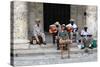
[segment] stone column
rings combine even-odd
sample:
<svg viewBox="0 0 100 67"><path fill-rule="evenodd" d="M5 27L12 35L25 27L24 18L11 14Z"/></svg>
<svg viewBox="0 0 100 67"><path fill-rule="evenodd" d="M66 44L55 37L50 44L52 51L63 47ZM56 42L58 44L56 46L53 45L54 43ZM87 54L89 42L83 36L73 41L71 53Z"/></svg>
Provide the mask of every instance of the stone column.
<svg viewBox="0 0 100 67"><path fill-rule="evenodd" d="M28 17L27 15L28 11L27 6L27 2L19 1L14 1L14 30L13 34L14 40L14 49L17 49L28 48L28 27L27 29Z"/></svg>
<svg viewBox="0 0 100 67"><path fill-rule="evenodd" d="M88 32L89 30L91 34L92 32L92 34L96 39L97 37L97 31L98 27L97 22L97 7L95 6L87 6L86 11L87 14L86 19L86 24L88 28Z"/></svg>
<svg viewBox="0 0 100 67"><path fill-rule="evenodd" d="M30 38L34 35L33 32L33 27L36 23L35 24L35 19L40 19L41 23L40 21L40 26L43 32L44 31L43 27L44 29L43 18L43 3L32 2L28 2L28 5L29 9L28 7L29 14L28 12L29 16L28 15L29 21L28 23L29 27L28 25L29 29L28 28L29 33L28 31L29 35L28 37Z"/></svg>

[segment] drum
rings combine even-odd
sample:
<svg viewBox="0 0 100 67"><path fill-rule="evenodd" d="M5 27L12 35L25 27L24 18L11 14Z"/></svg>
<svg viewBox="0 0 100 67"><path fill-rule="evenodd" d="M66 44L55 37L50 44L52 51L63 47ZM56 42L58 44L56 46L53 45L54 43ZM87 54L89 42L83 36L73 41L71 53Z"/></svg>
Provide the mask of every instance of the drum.
<svg viewBox="0 0 100 67"><path fill-rule="evenodd" d="M61 52L61 58L63 59L64 58L63 54L64 56L64 51L67 50L68 52L68 58L70 58L70 47L69 47L72 41L68 39L64 39L60 38L59 40L59 44Z"/></svg>
<svg viewBox="0 0 100 67"><path fill-rule="evenodd" d="M66 39L59 39L59 44L63 46L65 46L67 44L71 44L72 42L72 40Z"/></svg>

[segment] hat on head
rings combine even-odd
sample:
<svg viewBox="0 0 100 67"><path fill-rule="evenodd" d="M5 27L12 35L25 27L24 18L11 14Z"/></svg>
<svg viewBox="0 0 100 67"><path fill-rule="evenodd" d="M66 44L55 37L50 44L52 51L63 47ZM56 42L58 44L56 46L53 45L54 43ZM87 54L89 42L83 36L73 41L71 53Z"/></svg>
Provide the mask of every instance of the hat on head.
<svg viewBox="0 0 100 67"><path fill-rule="evenodd" d="M40 22L40 19L37 19L34 21L39 22Z"/></svg>
<svg viewBox="0 0 100 67"><path fill-rule="evenodd" d="M62 26L67 26L64 24L62 24Z"/></svg>
<svg viewBox="0 0 100 67"><path fill-rule="evenodd" d="M76 21L74 19L70 19L70 21Z"/></svg>
<svg viewBox="0 0 100 67"><path fill-rule="evenodd" d="M85 26L84 29L88 29L89 28Z"/></svg>
<svg viewBox="0 0 100 67"><path fill-rule="evenodd" d="M57 25L59 25L59 22L57 21L54 23Z"/></svg>

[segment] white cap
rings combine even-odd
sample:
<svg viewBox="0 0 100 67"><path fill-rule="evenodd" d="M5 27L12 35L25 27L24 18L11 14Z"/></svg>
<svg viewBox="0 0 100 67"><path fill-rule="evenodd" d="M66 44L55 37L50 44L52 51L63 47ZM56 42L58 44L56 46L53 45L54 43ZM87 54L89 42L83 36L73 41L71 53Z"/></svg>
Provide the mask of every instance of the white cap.
<svg viewBox="0 0 100 67"><path fill-rule="evenodd" d="M59 25L59 22L57 21L54 23L57 25Z"/></svg>
<svg viewBox="0 0 100 67"><path fill-rule="evenodd" d="M74 19L70 19L70 21L76 21Z"/></svg>
<svg viewBox="0 0 100 67"><path fill-rule="evenodd" d="M36 19L35 21L40 21L40 19Z"/></svg>

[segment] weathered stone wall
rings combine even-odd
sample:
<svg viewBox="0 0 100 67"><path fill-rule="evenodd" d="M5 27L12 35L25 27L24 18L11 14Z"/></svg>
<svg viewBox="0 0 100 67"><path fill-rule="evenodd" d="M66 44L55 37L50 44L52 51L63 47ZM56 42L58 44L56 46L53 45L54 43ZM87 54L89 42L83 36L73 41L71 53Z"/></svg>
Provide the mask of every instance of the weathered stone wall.
<svg viewBox="0 0 100 67"><path fill-rule="evenodd" d="M33 37L33 27L35 24L35 19L37 19L37 18L41 20L40 26L41 24L41 29L43 30L44 23L43 20L43 3L28 2L18 1L14 1L13 5L14 7L12 9L13 14L12 18L13 16L13 22L12 20L13 26L13 32L14 44L15 44L20 47L17 48L21 48L25 47L26 44L27 46L28 41L28 37L29 39L32 35ZM97 7L93 6L76 5L75 5L71 5L71 18L75 19L75 21L78 26L80 30L85 26L88 26L89 28L89 30L96 38L97 34ZM85 17L84 14L86 11L87 15Z"/></svg>
<svg viewBox="0 0 100 67"><path fill-rule="evenodd" d="M14 38L17 39L27 39L27 14L28 12L27 7L27 3L25 2L14 2Z"/></svg>
<svg viewBox="0 0 100 67"><path fill-rule="evenodd" d="M86 19L86 24L88 27L88 31L89 29L90 33L92 33L94 38L97 38L98 25L97 22L97 7L95 6L87 6L86 10L87 14Z"/></svg>
<svg viewBox="0 0 100 67"><path fill-rule="evenodd" d="M12 30L12 36L14 47L14 49L27 48L28 48L28 44L29 40L28 38L32 36L33 36L33 27L35 24L35 19L37 19L37 18L41 20L41 21L40 25L42 30L43 30L43 4L41 3L30 2L18 1L13 1L12 3L14 4L10 6L13 6L13 8L11 8L12 12L10 12L14 14L10 16L12 17L11 20L11 24L13 29Z"/></svg>
<svg viewBox="0 0 100 67"><path fill-rule="evenodd" d="M86 16L84 16L84 14L86 11L86 6L82 5L71 5L71 18L73 18L78 26L80 31L86 24Z"/></svg>
<svg viewBox="0 0 100 67"><path fill-rule="evenodd" d="M29 42L27 38L28 38L28 30L27 25L28 21L27 16L28 18L28 8L27 10L28 6L27 8L27 2L18 1L14 1L13 4L13 9L12 7L13 12L12 10L13 14L13 17L12 15L13 19L12 18L13 22L10 23L13 23L13 32L12 37L13 35L13 41L14 47L12 48L17 49L24 48L28 48L28 42Z"/></svg>
<svg viewBox="0 0 100 67"><path fill-rule="evenodd" d="M97 28L98 30L97 25L98 27L97 22L97 7L96 6L92 6L91 4L91 6L81 5L71 5L71 18L75 19L76 24L78 25L80 31L84 26L87 26L88 27L88 31L95 37L93 38L97 38Z"/></svg>
<svg viewBox="0 0 100 67"><path fill-rule="evenodd" d="M29 35L27 36L31 37L33 34L33 27L35 23L35 19L38 19L36 18L40 19L41 23L40 24L42 31L43 29L43 3L39 3L35 2L37 3L33 2L29 2L28 5L28 14L29 12L28 17L28 21L29 19L28 24L28 31Z"/></svg>

